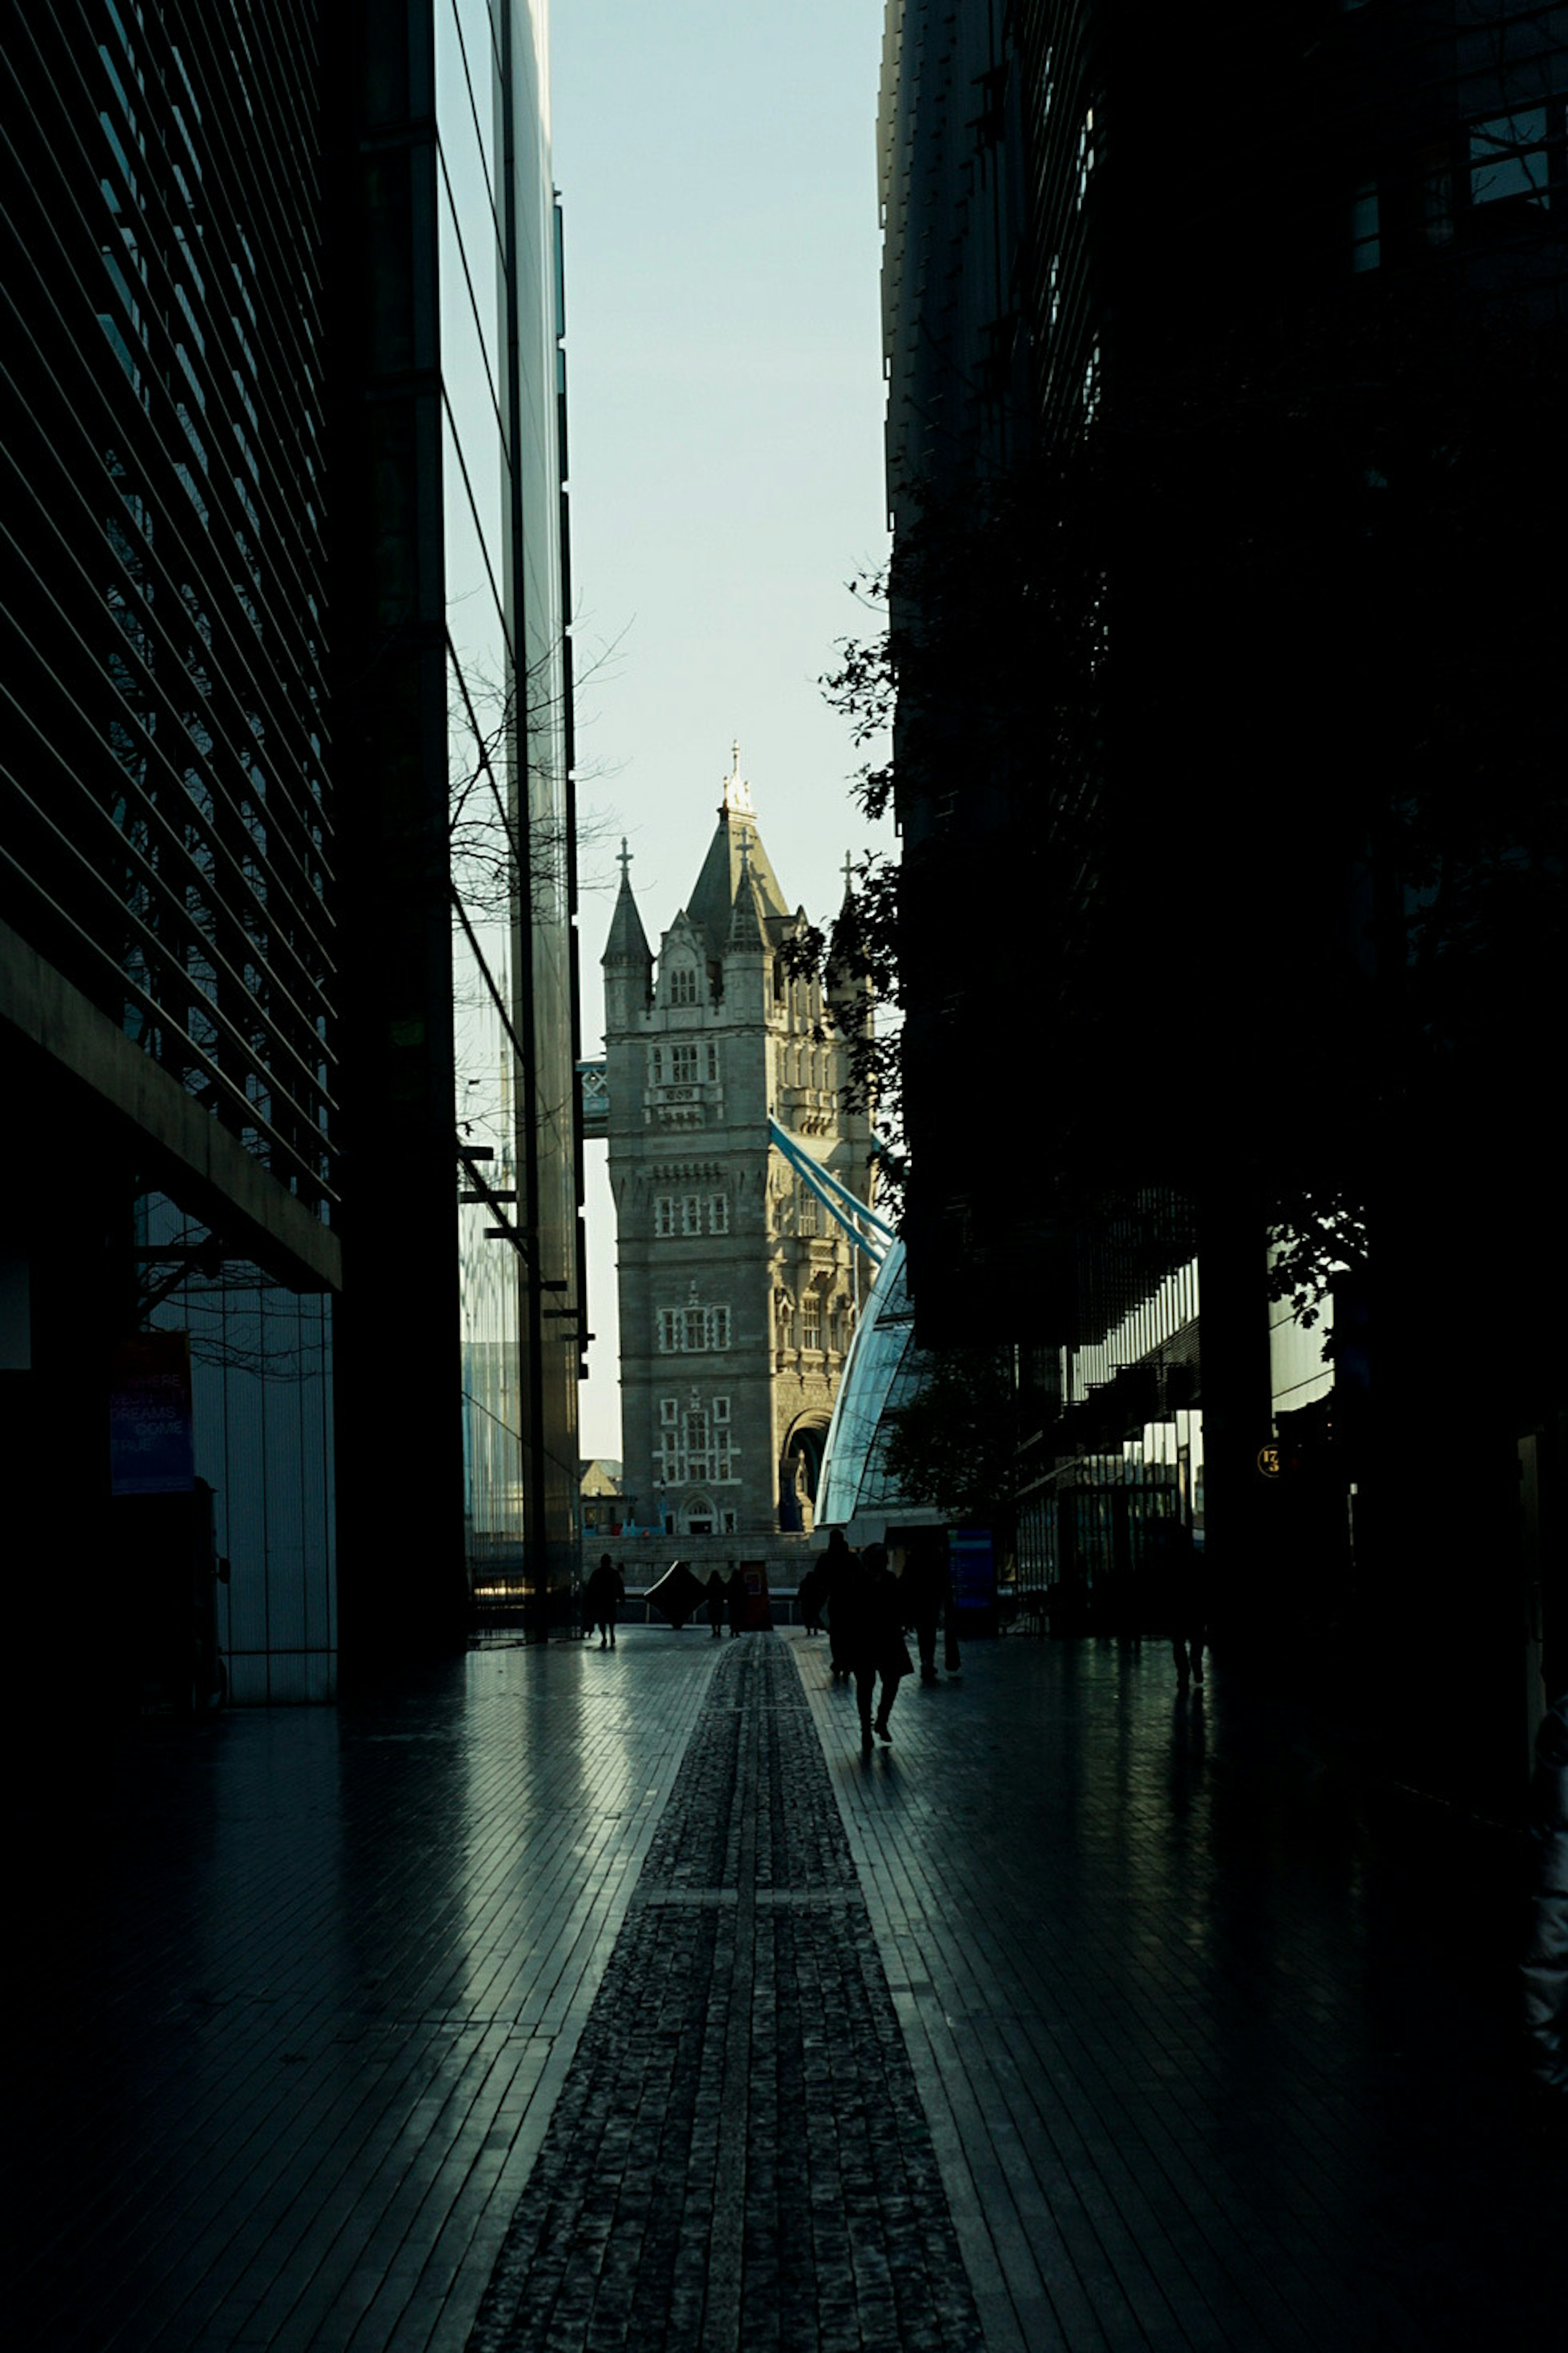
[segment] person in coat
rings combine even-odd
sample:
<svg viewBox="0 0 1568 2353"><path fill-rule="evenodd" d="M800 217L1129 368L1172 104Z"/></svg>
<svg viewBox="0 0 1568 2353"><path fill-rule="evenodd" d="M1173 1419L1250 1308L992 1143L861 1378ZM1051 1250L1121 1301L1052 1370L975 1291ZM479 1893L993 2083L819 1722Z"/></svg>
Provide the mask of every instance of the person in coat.
<svg viewBox="0 0 1568 2353"><path fill-rule="evenodd" d="M943 1538L939 1534L912 1541L900 1583L904 1592L907 1617L917 1636L921 1683L933 1683L939 1680L935 1659L939 1620L945 1630L944 1663L950 1674L958 1672L960 1663L951 1574Z"/></svg>
<svg viewBox="0 0 1568 2353"><path fill-rule="evenodd" d="M826 1548L813 1566L819 1581L817 1608L826 1608L830 1655L830 1672L833 1679L847 1678L851 1672L850 1661L841 1640L837 1613L841 1588L853 1583L859 1571L859 1556L849 1549L842 1529L836 1526L829 1534ZM852 1615L853 1599L847 1607Z"/></svg>
<svg viewBox="0 0 1568 2353"><path fill-rule="evenodd" d="M588 1580L587 1599L590 1620L600 1633L600 1648L616 1647L616 1610L625 1595L624 1580L606 1552Z"/></svg>
<svg viewBox="0 0 1568 2353"><path fill-rule="evenodd" d="M1194 1546L1192 1530L1177 1517L1164 1523L1163 1542L1165 1607L1170 1620L1173 1660L1177 1672L1178 1691L1202 1693L1207 1615L1203 1558Z"/></svg>
<svg viewBox="0 0 1568 2353"><path fill-rule="evenodd" d="M721 1639L727 1602L726 1582L723 1574L715 1567L708 1578L706 1605L709 1616L711 1634L714 1639Z"/></svg>
<svg viewBox="0 0 1568 2353"><path fill-rule="evenodd" d="M841 1577L832 1607L831 1620L855 1680L864 1756L872 1753L872 1732L890 1745L889 1715L899 1683L911 1664L902 1631L902 1602L898 1581L889 1569L887 1551L880 1546L871 1546ZM873 1718L873 1696L879 1677L880 1688Z"/></svg>
<svg viewBox="0 0 1568 2353"><path fill-rule="evenodd" d="M1563 1693L1546 1715L1538 1736L1531 1799L1531 1834L1537 1854L1530 1933L1523 1966L1525 2024L1530 2042L1532 2071L1552 2129L1568 2133L1568 1693Z"/></svg>

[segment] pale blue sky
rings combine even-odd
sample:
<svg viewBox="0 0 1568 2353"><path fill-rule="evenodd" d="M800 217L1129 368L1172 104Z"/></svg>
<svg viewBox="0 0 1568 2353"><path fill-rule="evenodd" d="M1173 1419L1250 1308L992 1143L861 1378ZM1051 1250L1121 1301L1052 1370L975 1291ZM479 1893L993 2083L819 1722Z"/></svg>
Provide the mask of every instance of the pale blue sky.
<svg viewBox="0 0 1568 2353"><path fill-rule="evenodd" d="M608 831L584 854L583 942L584 1050L597 1051L602 1018L598 961L610 916L619 836L627 835L642 915L654 944L695 882L737 735L768 852L786 895L818 920L837 905L844 853L871 838L849 803L846 782L858 758L816 685L838 638L860 622L843 584L885 553L875 133L882 0L795 0L785 8L743 0L553 0L553 165L565 212L573 545L579 679L613 646L577 697L580 798ZM601 1145L589 1150L591 1377L583 1393L584 1454L620 1455L612 1214Z"/></svg>

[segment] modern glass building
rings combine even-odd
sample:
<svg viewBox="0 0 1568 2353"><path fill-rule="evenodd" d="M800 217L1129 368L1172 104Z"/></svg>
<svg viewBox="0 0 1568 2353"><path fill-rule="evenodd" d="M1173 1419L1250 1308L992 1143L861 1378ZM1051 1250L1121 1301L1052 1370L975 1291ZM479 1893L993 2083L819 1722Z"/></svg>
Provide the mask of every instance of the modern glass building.
<svg viewBox="0 0 1568 2353"><path fill-rule="evenodd" d="M1561 1575L1521 1566L1564 1555L1521 1531L1516 1493L1540 1474L1546 1525L1560 1528L1568 1479L1557 1314L1568 1276L1537 1102L1564 984L1563 767L1554 733L1526 681L1554 671L1565 618L1557 568L1533 562L1521 593L1492 595L1500 515L1531 551L1555 543L1568 500L1560 425L1568 353L1568 8L1460 0L1146 12L1134 43L1094 0L889 0L880 142L894 627L903 625L897 741L910 1284L922 1339L1016 1342L1063 1364L1061 1411L1030 1443L1022 1497L1047 1573L1070 1560L1137 1584L1142 1537L1173 1500L1203 1548L1216 1618L1237 1641L1358 1656L1352 1703L1384 1738L1448 1660L1452 1620L1432 1595L1463 1590L1475 1657L1466 1742L1440 1768L1470 1799L1484 1773L1517 1793L1546 1649L1568 1658ZM973 1144L974 1122L1014 1097L1027 1038L1032 1134L1015 1184ZM1450 1358L1454 1275L1487 1370L1435 1411L1433 1368ZM1286 1332L1271 1290L1321 1319ZM1496 1243L1520 1236L1527 1279ZM1317 1349L1331 1312L1332 1376Z"/></svg>
<svg viewBox="0 0 1568 2353"><path fill-rule="evenodd" d="M185 1495L211 1495L210 1551L228 1563L216 1618L235 1696L327 1696L344 1657L423 1651L463 1639L470 1546L525 1548L541 1592L570 1575L578 1335L568 648L563 634L564 459L558 220L550 180L545 10L524 0L366 0L331 10L297 0L62 0L9 16L0 38L6 267L0 278L0 468L4 469L5 752L0 765L0 1079L19 1125L0 1184L0 1350L7 1491L67 1518L73 1555L128 1560L126 1497L111 1494L106 1425L121 1344L148 1331L191 1335ZM137 1605L133 1577L99 1611L105 1674Z"/></svg>
<svg viewBox="0 0 1568 2353"><path fill-rule="evenodd" d="M79 1681L128 1703L178 1704L194 1601L211 1616L214 1551L233 1565L217 1601L237 1695L327 1696L335 1682L330 1367L333 1295L342 1282L341 979L342 889L330 689L321 64L313 11L290 5L185 7L88 0L8 14L0 41L5 268L0 274L0 502L4 514L5 750L0 779L0 1078L9 1124L0 1200L5 1512L56 1531L51 1557L90 1580L92 1601L69 1645ZM192 1332L184 1461L138 1481L109 1450L118 1348L160 1322ZM33 1616L60 1629L65 1591L46 1573L17 1585L8 1634L25 1656ZM191 1304L193 1276L221 1306Z"/></svg>
<svg viewBox="0 0 1568 2353"><path fill-rule="evenodd" d="M581 1333L569 646L566 636L564 376L560 226L549 170L547 13L538 0L365 0L351 23L332 17L331 69L356 97L332 132L333 447L340 459L334 561L341 595L334 689L353 751L343 776L358 856L344 1017L353 1078L344 1116L364 1182L346 1216L337 1429L345 1496L339 1520L344 1640L399 1651L459 1638L474 1578L500 1567L530 1588L542 1627L575 1570L576 1398Z"/></svg>
<svg viewBox="0 0 1568 2353"><path fill-rule="evenodd" d="M552 1588L563 1598L575 1569L576 1383L584 1345L574 934L576 909L568 577L563 218L550 174L546 8L446 0L437 12L435 69L442 401L442 467L456 989L455 1085L464 1198L460 1227L466 1517L471 1577L526 1584L548 1623Z"/></svg>
<svg viewBox="0 0 1568 2353"><path fill-rule="evenodd" d="M5 33L7 219L5 419L8 738L3 803L4 916L16 942L6 1001L13 1022L98 1098L156 1130L165 1148L271 1232L296 1272L336 1276L330 1226L341 1183L335 1121L336 831L323 661L326 573L321 449L327 405L320 230L319 79L306 11L148 8L100 3L30 11Z"/></svg>
<svg viewBox="0 0 1568 2353"><path fill-rule="evenodd" d="M917 1395L926 1358L915 1343L912 1308L906 1282L904 1244L895 1240L887 1250L857 1324L825 1444L816 1503L817 1525L843 1528L850 1545L883 1541L888 1514L911 1515L883 1465L884 1417Z"/></svg>

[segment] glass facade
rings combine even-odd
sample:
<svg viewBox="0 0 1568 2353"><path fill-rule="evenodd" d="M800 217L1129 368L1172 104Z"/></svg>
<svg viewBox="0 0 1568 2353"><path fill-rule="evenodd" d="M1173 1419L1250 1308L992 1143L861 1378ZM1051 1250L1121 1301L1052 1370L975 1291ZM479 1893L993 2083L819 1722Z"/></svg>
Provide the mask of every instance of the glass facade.
<svg viewBox="0 0 1568 2353"><path fill-rule="evenodd" d="M497 27L484 1L437 0L435 46L442 417L442 468L449 766L457 924L454 935L455 1056L458 1134L499 1201L516 1202L516 1053L511 1041L511 931L515 902L516 672L509 618L510 492L504 358L507 344L503 111ZM524 1542L519 1271L496 1208L465 1186L458 1229L465 1525L470 1577L491 1584L521 1576Z"/></svg>
<svg viewBox="0 0 1568 2353"><path fill-rule="evenodd" d="M899 1512L901 1517L910 1515L882 1467L880 1440L885 1414L910 1400L918 1392L926 1358L914 1343L913 1311L908 1287L903 1243L891 1244L873 1283L854 1334L826 1438L816 1498L816 1523L820 1526L847 1525L861 1515Z"/></svg>
<svg viewBox="0 0 1568 2353"><path fill-rule="evenodd" d="M0 1172L0 1255L18 1270L17 1394L0 1469L109 1513L90 1476L111 1350L147 1326L191 1332L197 1462L232 1575L217 1609L235 1696L326 1696L343 1655L418 1657L461 1641L474 1570L524 1558L540 1596L569 1587L575 1546L579 1213L561 243L549 154L545 0L361 0L333 9L255 0L60 0L6 16L0 41L8 265L0 295L7 749L0 763L0 1084L35 1110L35 1150ZM94 1178L65 1252L40 1209L46 1138L63 1138Z"/></svg>
<svg viewBox="0 0 1568 2353"><path fill-rule="evenodd" d="M446 649L453 861L456 1104L462 1176L459 1240L465 1506L470 1579L527 1586L548 1617L575 1574L576 1383L581 1328L573 924L575 909L569 658L565 609L564 332L560 214L550 177L546 11L541 0L436 0L435 77Z"/></svg>
<svg viewBox="0 0 1568 2353"><path fill-rule="evenodd" d="M100 0L14 17L4 37L4 103L15 168L8 170L4 505L9 545L5 676L12 715L0 785L1 909L82 1004L97 1009L318 1219L336 1200L334 822L322 674L324 572L320 446L324 409L316 59L311 12L263 5L146 8Z"/></svg>
<svg viewBox="0 0 1568 2353"><path fill-rule="evenodd" d="M8 722L0 773L0 1090L21 1116L0 1188L0 1250L26 1270L27 1312L11 1365L0 1482L18 1510L48 1509L79 1560L108 1564L82 1666L110 1706L146 1705L159 1573L173 1555L149 1496L116 1485L108 1438L114 1351L147 1331L189 1333L194 1471L161 1493L205 1513L228 1573L215 1595L220 1680L235 1699L328 1699L337 1683L331 1296L341 1279L342 887L338 769L329 704L327 406L320 15L275 0L68 0L6 16L0 40L6 265L0 288L0 501L7 538L1 661ZM189 1611L152 1682L175 1707L192 1702ZM54 1157L66 1148L83 1182L62 1211ZM7 1631L25 1654L26 1596L13 1600Z"/></svg>
<svg viewBox="0 0 1568 2353"><path fill-rule="evenodd" d="M175 1283L148 1312L149 1328L189 1334L194 1456L198 1473L213 1490L214 1544L223 1565L216 1592L216 1639L228 1699L236 1704L325 1702L337 1693L338 1655L331 1302L285 1289L252 1263L216 1255ZM149 1196L137 1204L136 1232L149 1294L185 1261L206 1258L213 1237L164 1196Z"/></svg>
<svg viewBox="0 0 1568 2353"><path fill-rule="evenodd" d="M1016 1568L1018 1601L1026 1614L1050 1597L1055 1631L1138 1631L1164 1623L1161 1581L1170 1559L1166 1540L1173 1523L1184 1526L1201 1555L1205 1537L1203 1411L1193 1407L1145 1424L1137 1438L1058 1460L1051 1469L1026 1480L1018 1499Z"/></svg>

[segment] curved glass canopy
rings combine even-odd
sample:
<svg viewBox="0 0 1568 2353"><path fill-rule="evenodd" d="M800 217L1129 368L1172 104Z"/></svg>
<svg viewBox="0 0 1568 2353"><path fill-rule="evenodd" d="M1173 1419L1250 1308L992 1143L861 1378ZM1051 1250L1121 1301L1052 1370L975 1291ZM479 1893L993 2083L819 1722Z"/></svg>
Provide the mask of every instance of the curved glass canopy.
<svg viewBox="0 0 1568 2353"><path fill-rule="evenodd" d="M904 1243L896 1240L889 1244L853 1339L827 1435L816 1500L816 1526L845 1525L862 1514L900 1510L903 1501L888 1478L884 1465L883 1422L888 1411L910 1401L917 1394L926 1371L925 1352L916 1349L913 1335L913 1311L906 1279Z"/></svg>

